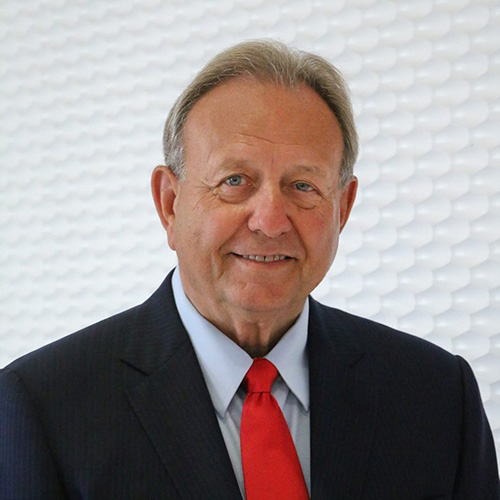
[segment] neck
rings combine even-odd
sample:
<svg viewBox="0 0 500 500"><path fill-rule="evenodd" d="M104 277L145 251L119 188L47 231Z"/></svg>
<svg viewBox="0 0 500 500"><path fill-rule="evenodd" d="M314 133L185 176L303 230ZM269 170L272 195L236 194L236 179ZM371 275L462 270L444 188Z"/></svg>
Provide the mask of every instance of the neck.
<svg viewBox="0 0 500 500"><path fill-rule="evenodd" d="M199 293L196 287L189 286L189 280L182 280L182 274L179 268L182 289L186 297L197 312L245 351L253 358L266 356L276 345L283 336L294 324L302 312L307 298L297 298L288 302L284 301L278 307L275 302L274 307L260 308L253 306L253 302L249 300L249 305L235 301L231 301L224 297L217 300L208 293Z"/></svg>
<svg viewBox="0 0 500 500"><path fill-rule="evenodd" d="M268 321L262 319L247 321L238 318L238 321L223 323L207 318L214 325L249 354L252 358L263 357L269 353L284 335L293 325L299 315L295 315L293 318L283 321L279 321L274 317Z"/></svg>
<svg viewBox="0 0 500 500"><path fill-rule="evenodd" d="M245 351L253 358L258 357L263 357L269 353L284 335L294 324L302 311L304 303L292 310L280 311L254 311L244 310L230 311L227 307L223 308L212 307L208 308L199 307L188 295L190 301L200 314ZM219 314L213 314L214 310Z"/></svg>

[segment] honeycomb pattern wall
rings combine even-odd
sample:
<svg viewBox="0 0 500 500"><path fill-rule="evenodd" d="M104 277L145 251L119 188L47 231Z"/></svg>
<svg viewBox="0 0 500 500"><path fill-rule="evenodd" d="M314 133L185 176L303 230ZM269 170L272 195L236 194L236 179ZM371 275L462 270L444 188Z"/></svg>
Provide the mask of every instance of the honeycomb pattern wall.
<svg viewBox="0 0 500 500"><path fill-rule="evenodd" d="M500 3L496 0L125 0L35 0L28 2L3 0L0 5L0 143L2 162L0 169L0 366L33 349L146 299L176 262L157 219L149 191L151 168L162 162L161 136L164 119L177 94L216 51L247 38L272 37L327 57L343 71L351 87L362 149L356 170L361 190L332 270L313 294L321 301L416 334L468 359L475 371L499 450L500 446Z"/></svg>

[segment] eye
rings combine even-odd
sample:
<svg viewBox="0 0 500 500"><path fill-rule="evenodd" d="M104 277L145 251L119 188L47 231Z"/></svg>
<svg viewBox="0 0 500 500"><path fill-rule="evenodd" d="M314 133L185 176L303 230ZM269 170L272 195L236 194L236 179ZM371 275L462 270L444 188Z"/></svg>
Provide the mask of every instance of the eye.
<svg viewBox="0 0 500 500"><path fill-rule="evenodd" d="M305 209L313 209L322 201L322 190L315 184L311 184L304 181L294 181L288 185L288 194L293 202L298 206Z"/></svg>
<svg viewBox="0 0 500 500"><path fill-rule="evenodd" d="M297 182L295 185L296 189L300 191L307 192L314 190L314 189L310 184L303 182Z"/></svg>
<svg viewBox="0 0 500 500"><path fill-rule="evenodd" d="M247 175L241 174L232 174L225 178L214 188L213 193L223 201L229 203L239 203L245 201L252 194L254 187L251 179Z"/></svg>
<svg viewBox="0 0 500 500"><path fill-rule="evenodd" d="M244 181L243 176L239 175L232 175L229 177L224 181L225 183L226 184L230 186L240 186Z"/></svg>

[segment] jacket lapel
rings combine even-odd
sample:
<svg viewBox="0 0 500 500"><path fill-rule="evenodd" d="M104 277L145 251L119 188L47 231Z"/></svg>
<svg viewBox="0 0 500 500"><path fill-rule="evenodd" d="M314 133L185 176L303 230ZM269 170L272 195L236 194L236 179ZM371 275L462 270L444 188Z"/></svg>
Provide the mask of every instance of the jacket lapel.
<svg viewBox="0 0 500 500"><path fill-rule="evenodd" d="M238 486L203 376L188 336L176 312L169 275L158 291L137 310L135 326L122 360L128 365L128 399L182 498L207 498L230 499L241 498ZM369 357L357 340L356 325L350 323L347 315L324 307L310 298L310 312L308 350L310 371L312 499L356 500L361 497L363 481L370 457L371 445L377 418L377 386Z"/></svg>
<svg viewBox="0 0 500 500"><path fill-rule="evenodd" d="M377 419L377 384L371 369L370 357L358 343L355 325L349 324L348 315L325 307L310 299L310 312L308 345L310 374L311 420L311 454L312 498L319 499L355 500L361 497L364 477L369 461L372 441Z"/></svg>
<svg viewBox="0 0 500 500"><path fill-rule="evenodd" d="M137 415L182 498L207 498L230 499L241 498L238 486L206 385L193 348L176 310L170 284L170 275L161 287L138 311L136 332L131 336L124 360L134 372L128 375L129 383L128 398L133 409Z"/></svg>

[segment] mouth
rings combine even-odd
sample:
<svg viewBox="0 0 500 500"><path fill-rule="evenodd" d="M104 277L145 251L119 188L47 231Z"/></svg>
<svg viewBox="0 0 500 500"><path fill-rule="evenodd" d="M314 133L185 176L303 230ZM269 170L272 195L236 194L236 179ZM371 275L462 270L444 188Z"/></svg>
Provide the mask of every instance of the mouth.
<svg viewBox="0 0 500 500"><path fill-rule="evenodd" d="M289 257L285 255L280 254L270 255L257 255L252 254L250 255L246 255L234 254L237 256L246 260L248 260L258 262L273 262L289 260L292 257Z"/></svg>

